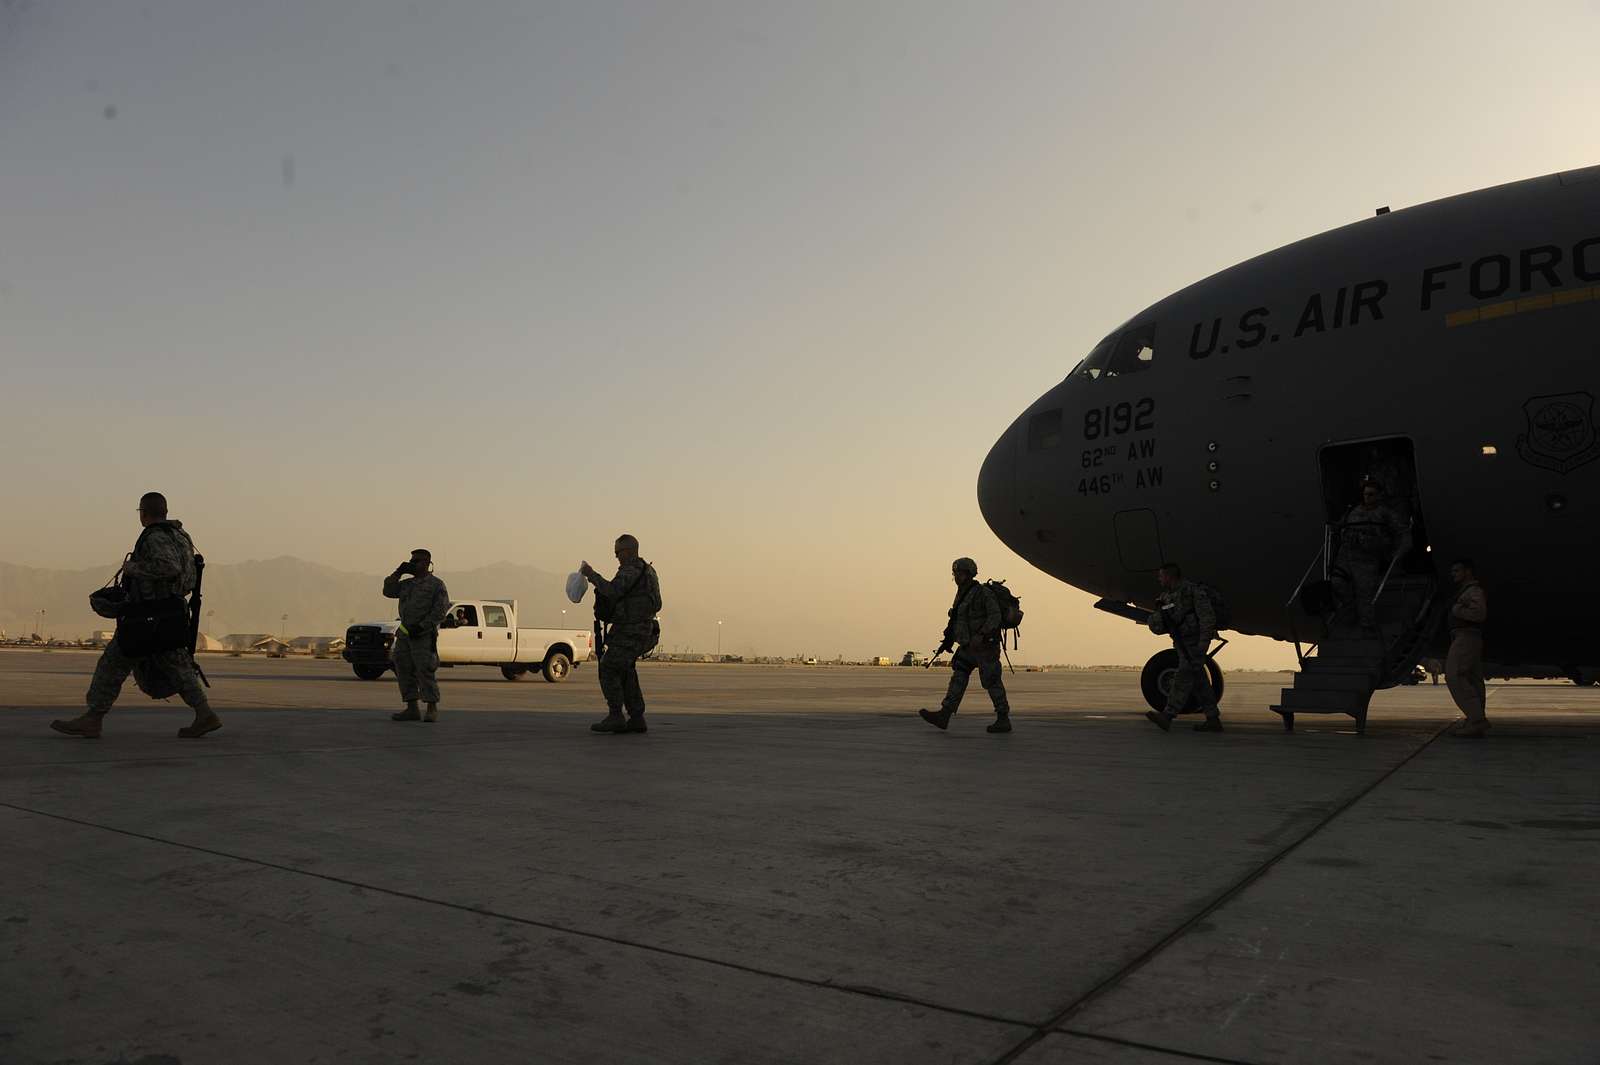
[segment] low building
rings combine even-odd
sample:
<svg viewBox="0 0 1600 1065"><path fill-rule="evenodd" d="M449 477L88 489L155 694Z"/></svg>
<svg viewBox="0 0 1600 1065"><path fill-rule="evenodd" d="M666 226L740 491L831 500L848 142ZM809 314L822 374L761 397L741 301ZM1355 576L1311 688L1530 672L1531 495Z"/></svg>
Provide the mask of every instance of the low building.
<svg viewBox="0 0 1600 1065"><path fill-rule="evenodd" d="M240 652L250 650L257 642L269 638L272 634L256 633L237 633L225 635L222 639L225 649L232 652Z"/></svg>
<svg viewBox="0 0 1600 1065"><path fill-rule="evenodd" d="M325 654L334 649L333 645L338 643L338 649L342 650L343 644L342 638L333 636L298 636L288 641L289 648L293 653L310 654Z"/></svg>
<svg viewBox="0 0 1600 1065"><path fill-rule="evenodd" d="M271 636L267 636L252 644L248 649L253 652L274 655L281 655L289 651L289 644L284 640Z"/></svg>

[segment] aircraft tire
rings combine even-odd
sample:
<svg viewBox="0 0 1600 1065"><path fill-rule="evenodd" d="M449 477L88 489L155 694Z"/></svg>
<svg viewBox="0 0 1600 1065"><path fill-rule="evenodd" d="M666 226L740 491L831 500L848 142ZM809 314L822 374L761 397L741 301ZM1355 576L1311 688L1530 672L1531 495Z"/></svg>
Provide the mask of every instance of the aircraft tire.
<svg viewBox="0 0 1600 1065"><path fill-rule="evenodd" d="M371 665L353 665L353 671L359 679L371 681L380 679L386 671L386 667Z"/></svg>
<svg viewBox="0 0 1600 1065"><path fill-rule="evenodd" d="M1141 676L1141 690L1148 705L1157 711L1165 709L1173 677L1178 665L1179 657L1176 649L1170 648L1153 655L1145 664ZM1213 691L1219 701L1222 697L1225 683L1223 672L1213 659L1207 659L1206 666ZM1183 708L1179 713L1195 713L1201 710L1197 700L1191 698L1189 705Z"/></svg>

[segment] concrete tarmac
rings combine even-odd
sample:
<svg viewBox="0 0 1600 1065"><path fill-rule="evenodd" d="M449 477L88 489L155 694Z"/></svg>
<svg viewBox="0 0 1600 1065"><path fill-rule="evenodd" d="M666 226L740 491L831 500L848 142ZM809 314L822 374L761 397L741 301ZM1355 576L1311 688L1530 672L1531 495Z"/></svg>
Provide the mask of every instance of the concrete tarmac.
<svg viewBox="0 0 1600 1065"><path fill-rule="evenodd" d="M1104 1063L1414 1061L1595 1063L1600 1047L1600 691L1556 682L1491 683L1492 738L1478 743L1439 735L1455 714L1443 685L1380 692L1364 737L1344 718L1300 718L1292 735L1267 711L1284 674L1230 674L1223 735L1157 731L1143 720L1136 673L1008 674L1017 731L990 737L988 700L975 683L948 734L913 716L939 699L948 673L936 669L643 665L652 731L619 738L588 733L601 708L591 665L560 686L466 667L444 672L441 722L396 725L394 681L359 682L340 661L203 658L225 729L196 742L174 737L189 711L149 701L129 683L99 742L51 733L49 719L77 714L95 658L87 653L0 651L0 836L8 887L0 906L0 1062L729 1062Z"/></svg>

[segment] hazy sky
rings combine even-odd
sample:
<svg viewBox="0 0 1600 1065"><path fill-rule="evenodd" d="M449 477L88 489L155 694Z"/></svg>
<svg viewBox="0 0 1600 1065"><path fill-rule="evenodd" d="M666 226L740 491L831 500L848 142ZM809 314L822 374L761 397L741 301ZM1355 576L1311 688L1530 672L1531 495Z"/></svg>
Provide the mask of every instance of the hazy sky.
<svg viewBox="0 0 1600 1065"><path fill-rule="evenodd" d="M1600 161L1595 63L1600 3L1304 4L575 3L177 0L0 2L0 448L0 560L53 568L101 564L128 549L137 494L161 488L214 562L294 554L348 569L384 572L413 545L432 546L441 574L504 559L565 572L632 530L674 596L727 618L727 649L891 653L936 640L950 596L948 562L965 553L1024 593L1027 660L1142 662L1156 642L1010 555L985 527L974 500L977 467L1000 431L1119 321L1172 290L1251 255L1391 207ZM1228 651L1236 666L1287 660L1265 642Z"/></svg>

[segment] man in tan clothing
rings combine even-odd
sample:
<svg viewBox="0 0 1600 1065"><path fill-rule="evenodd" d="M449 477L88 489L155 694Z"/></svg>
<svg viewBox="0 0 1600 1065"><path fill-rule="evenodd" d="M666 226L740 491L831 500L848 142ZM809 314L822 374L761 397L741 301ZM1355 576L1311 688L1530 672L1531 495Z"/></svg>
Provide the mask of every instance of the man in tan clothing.
<svg viewBox="0 0 1600 1065"><path fill-rule="evenodd" d="M1449 614L1451 638L1445 669L1449 692L1466 719L1454 728L1453 735L1462 738L1483 738L1490 727L1485 711L1486 696L1482 663L1484 642L1483 628L1486 618L1486 598L1477 580L1472 559L1461 558L1452 562L1450 574L1457 587L1457 593Z"/></svg>

